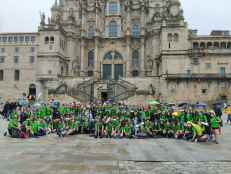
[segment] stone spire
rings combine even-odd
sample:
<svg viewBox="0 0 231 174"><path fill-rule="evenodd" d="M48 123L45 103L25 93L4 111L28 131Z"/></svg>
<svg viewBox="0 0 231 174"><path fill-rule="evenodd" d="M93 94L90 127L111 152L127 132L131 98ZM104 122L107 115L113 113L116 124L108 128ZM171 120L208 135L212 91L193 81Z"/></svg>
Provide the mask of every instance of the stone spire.
<svg viewBox="0 0 231 174"><path fill-rule="evenodd" d="M52 12L54 10L58 10L59 6L58 4L58 0L55 0L55 1L52 7Z"/></svg>

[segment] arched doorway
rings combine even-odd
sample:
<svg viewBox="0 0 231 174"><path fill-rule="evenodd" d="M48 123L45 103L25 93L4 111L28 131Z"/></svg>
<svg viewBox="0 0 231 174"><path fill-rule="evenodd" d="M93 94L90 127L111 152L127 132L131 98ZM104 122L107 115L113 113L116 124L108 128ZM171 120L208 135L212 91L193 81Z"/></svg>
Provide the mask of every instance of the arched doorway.
<svg viewBox="0 0 231 174"><path fill-rule="evenodd" d="M36 85L34 84L30 84L29 87L29 96L32 95L30 96L36 97Z"/></svg>
<svg viewBox="0 0 231 174"><path fill-rule="evenodd" d="M119 78L124 76L124 68L125 61L124 63L122 55L119 52L115 51L111 51L107 53L106 53L103 60L102 67L102 79L105 80L109 80L113 79L115 80L119 80Z"/></svg>

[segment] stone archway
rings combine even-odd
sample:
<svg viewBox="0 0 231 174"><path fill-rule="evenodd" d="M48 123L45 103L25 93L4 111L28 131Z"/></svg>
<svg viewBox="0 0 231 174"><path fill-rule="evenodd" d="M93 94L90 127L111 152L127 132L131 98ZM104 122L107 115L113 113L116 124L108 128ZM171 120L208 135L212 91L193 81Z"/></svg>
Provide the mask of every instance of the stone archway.
<svg viewBox="0 0 231 174"><path fill-rule="evenodd" d="M36 89L36 85L34 84L30 84L29 87L29 97L30 95L36 97L36 91L37 93Z"/></svg>

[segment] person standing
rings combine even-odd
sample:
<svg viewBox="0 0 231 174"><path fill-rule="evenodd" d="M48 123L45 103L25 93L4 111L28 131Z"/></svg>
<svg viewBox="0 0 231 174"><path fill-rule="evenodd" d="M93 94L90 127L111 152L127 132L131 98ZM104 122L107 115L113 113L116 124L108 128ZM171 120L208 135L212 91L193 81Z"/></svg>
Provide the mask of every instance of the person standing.
<svg viewBox="0 0 231 174"><path fill-rule="evenodd" d="M214 135L215 140L214 140L216 144L219 144L218 139L220 127L220 122L221 122L220 120L216 115L214 111L210 111L211 116L210 123L212 135Z"/></svg>

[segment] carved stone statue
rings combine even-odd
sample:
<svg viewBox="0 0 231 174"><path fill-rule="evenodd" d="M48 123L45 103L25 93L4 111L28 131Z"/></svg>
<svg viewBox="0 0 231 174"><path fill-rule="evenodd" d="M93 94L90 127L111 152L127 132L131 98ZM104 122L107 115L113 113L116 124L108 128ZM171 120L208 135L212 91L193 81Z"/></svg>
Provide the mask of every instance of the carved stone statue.
<svg viewBox="0 0 231 174"><path fill-rule="evenodd" d="M41 13L40 15L41 21L40 20L40 25L43 26L47 23L45 23L45 17L46 19L45 13Z"/></svg>

